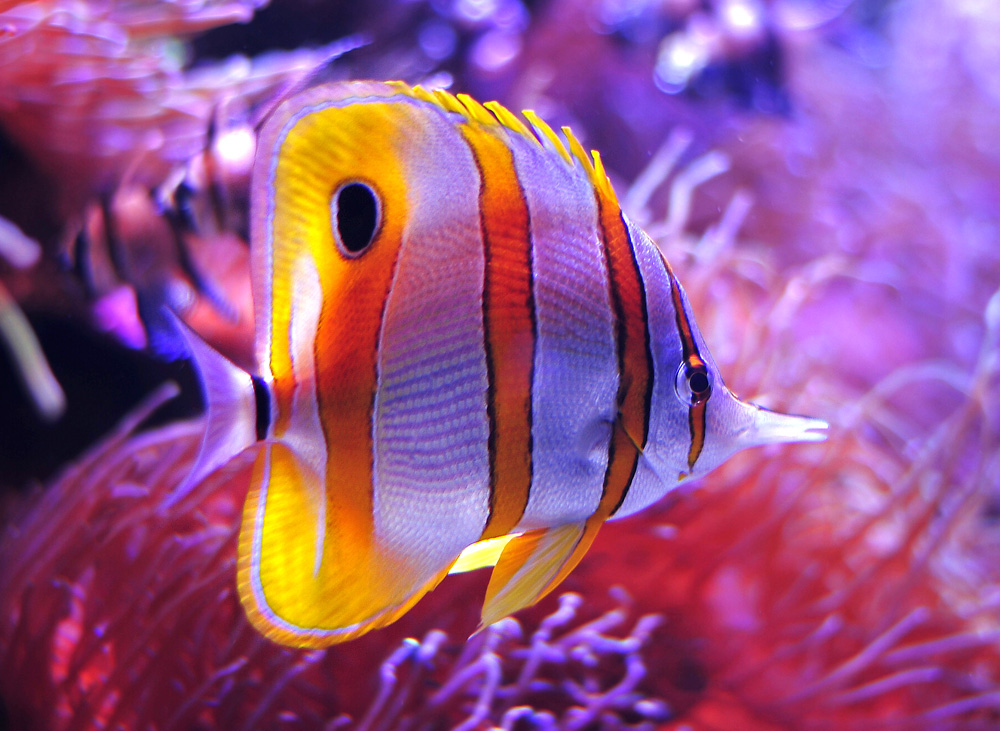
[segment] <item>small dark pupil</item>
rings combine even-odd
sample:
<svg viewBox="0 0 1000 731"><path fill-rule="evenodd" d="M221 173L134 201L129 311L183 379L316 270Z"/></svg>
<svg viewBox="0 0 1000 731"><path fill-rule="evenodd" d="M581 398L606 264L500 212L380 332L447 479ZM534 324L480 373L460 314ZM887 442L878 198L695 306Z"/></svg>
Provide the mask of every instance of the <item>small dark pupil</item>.
<svg viewBox="0 0 1000 731"><path fill-rule="evenodd" d="M706 373L701 371L695 371L689 375L689 386L693 394L699 397L709 390L709 381Z"/></svg>
<svg viewBox="0 0 1000 731"><path fill-rule="evenodd" d="M344 187L337 195L337 226L341 241L345 249L351 253L358 253L364 250L371 242L375 232L377 214L375 197L371 189L361 183L353 183Z"/></svg>

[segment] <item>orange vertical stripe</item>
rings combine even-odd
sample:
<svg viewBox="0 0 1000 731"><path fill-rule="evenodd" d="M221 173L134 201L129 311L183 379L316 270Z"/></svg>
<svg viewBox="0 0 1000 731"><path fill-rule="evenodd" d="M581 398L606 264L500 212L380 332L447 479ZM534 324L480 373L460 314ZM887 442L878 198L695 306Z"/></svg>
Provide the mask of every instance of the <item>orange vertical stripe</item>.
<svg viewBox="0 0 1000 731"><path fill-rule="evenodd" d="M653 380L653 368L648 329L648 318L642 280L630 238L617 203L597 191L599 225L604 237L604 249L608 271L611 302L615 314L619 369L619 385L617 399L619 413L612 433L602 498L596 515L612 516L624 499L635 473L640 452L647 440Z"/></svg>
<svg viewBox="0 0 1000 731"><path fill-rule="evenodd" d="M707 402L703 401L689 408L689 423L691 438L691 444L689 449L688 460L689 470L693 468L704 447L706 432L706 410Z"/></svg>
<svg viewBox="0 0 1000 731"><path fill-rule="evenodd" d="M690 321L684 309L679 284L668 262L661 252L661 258L669 278L676 321L681 340L684 362L689 368L704 369L706 366L698 351ZM691 441L688 456L688 467L692 470L703 449L706 435L706 403L702 402L689 407L689 425Z"/></svg>
<svg viewBox="0 0 1000 731"><path fill-rule="evenodd" d="M310 113L294 124L279 144L273 182L275 201L271 233L273 250L271 367L276 406L274 434L280 440L292 425L293 396L298 389L315 389L323 433L308 438L326 441L328 464L325 479L328 521L336 521L336 543L364 551L371 546L373 529L373 469L372 418L377 379L378 344L385 302L391 286L407 213L406 181L400 158L405 134L416 122L405 117L414 113L409 105L372 102L331 107ZM293 369L289 335L292 324L295 262L298 257L311 257L321 281L322 305L313 350L316 384L298 383ZM363 182L375 192L381 208L381 225L369 250L359 257L347 259L338 252L333 236L331 197L346 182ZM379 145L358 144L358 140L373 138L390 142Z"/></svg>
<svg viewBox="0 0 1000 731"><path fill-rule="evenodd" d="M684 361L690 367L697 368L704 367L704 362L697 349L691 325L683 306L683 302L680 292L680 286L669 264L661 252L661 257L670 280L672 301L674 307L676 321L681 339Z"/></svg>
<svg viewBox="0 0 1000 731"><path fill-rule="evenodd" d="M532 476L531 398L536 331L532 280L530 218L524 194L516 175L512 153L506 143L492 132L470 123L462 126L461 131L471 150L480 175L480 215L485 257L483 300L484 334L489 392L487 406L490 423L490 512L482 538L507 534L517 525L527 505Z"/></svg>

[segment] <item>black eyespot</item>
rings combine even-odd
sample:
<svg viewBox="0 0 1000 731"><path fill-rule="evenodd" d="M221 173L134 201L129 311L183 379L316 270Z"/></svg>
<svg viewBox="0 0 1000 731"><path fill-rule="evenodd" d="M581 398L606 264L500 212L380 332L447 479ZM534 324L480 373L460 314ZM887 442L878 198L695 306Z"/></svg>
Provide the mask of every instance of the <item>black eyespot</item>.
<svg viewBox="0 0 1000 731"><path fill-rule="evenodd" d="M679 366L675 380L675 392L679 400L686 405L695 406L707 401L711 394L712 386L711 377L704 365L692 366L685 362Z"/></svg>
<svg viewBox="0 0 1000 731"><path fill-rule="evenodd" d="M380 205L375 193L369 186L355 181L340 187L334 194L331 201L331 212L334 225L334 233L338 248L345 256L353 258L361 255L370 247L375 238L380 222Z"/></svg>

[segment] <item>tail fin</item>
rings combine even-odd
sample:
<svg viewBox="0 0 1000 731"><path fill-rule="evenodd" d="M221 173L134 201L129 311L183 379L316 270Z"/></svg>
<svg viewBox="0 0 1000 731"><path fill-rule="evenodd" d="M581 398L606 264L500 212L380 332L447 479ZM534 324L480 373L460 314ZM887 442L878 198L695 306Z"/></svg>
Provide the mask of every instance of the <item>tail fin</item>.
<svg viewBox="0 0 1000 731"><path fill-rule="evenodd" d="M204 478L257 441L255 395L251 376L212 348L206 343L171 311L164 309L166 316L186 346L198 372L205 409L205 429L199 453L188 476L165 503L170 506L185 496Z"/></svg>

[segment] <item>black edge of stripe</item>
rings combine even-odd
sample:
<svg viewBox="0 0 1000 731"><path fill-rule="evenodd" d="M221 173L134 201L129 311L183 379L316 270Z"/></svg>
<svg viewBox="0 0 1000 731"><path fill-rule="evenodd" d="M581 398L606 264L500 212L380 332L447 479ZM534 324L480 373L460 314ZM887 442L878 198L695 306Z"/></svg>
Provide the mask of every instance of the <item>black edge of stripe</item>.
<svg viewBox="0 0 1000 731"><path fill-rule="evenodd" d="M618 386L616 396L616 407L620 408L627 390L625 379L625 335L626 331L623 307L613 273L612 257L609 244L609 233L602 223L603 203L596 191L594 196L597 210L597 221L602 233L602 246L607 274L609 295L615 320L615 332L618 373ZM602 484L601 503L605 499L611 474L611 469L615 459L615 441L613 431L609 440L607 462L604 478ZM614 428L624 429L620 418L616 418ZM636 469L637 458L632 467L629 485ZM627 485L623 494L627 493Z"/></svg>
<svg viewBox="0 0 1000 731"><path fill-rule="evenodd" d="M689 407L689 425L691 437L691 448L689 448L688 465L690 470L692 470L704 448L707 426L707 403L702 403L693 407ZM691 452L694 446L694 442L696 431L695 412L700 409L700 425L702 436L700 445L697 452L692 456Z"/></svg>
<svg viewBox="0 0 1000 731"><path fill-rule="evenodd" d="M487 380L486 408L488 421L489 489L487 518L484 527L484 531L492 522L496 506L497 472L496 441L497 429L495 372L491 342L489 319L487 315L487 292L489 280L490 248L488 241L483 204L486 183L484 170L473 146L466 139L480 182L480 187L478 195L478 204L480 231L483 247L484 264L483 269L483 285L481 293L481 302L483 333L483 343Z"/></svg>
<svg viewBox="0 0 1000 731"><path fill-rule="evenodd" d="M641 443L637 445L638 451L630 476L629 481L620 498L612 510L611 516L615 515L624 502L632 486L638 466L640 456L648 441L652 398L656 376L652 351L652 336L650 330L647 291L641 269L637 257L636 247L623 211L619 211L620 220L626 237L631 255L631 260L642 291L641 308L645 329L644 345L648 376L644 397L644 422Z"/></svg>
<svg viewBox="0 0 1000 731"><path fill-rule="evenodd" d="M661 256L668 278L671 289L671 298L674 305L676 326L682 347L682 359L688 363L693 355L697 354L697 347L693 340L693 333L690 341L684 336L685 324L689 325L686 329L690 331L689 320L683 306L683 298L681 297L679 283L661 251Z"/></svg>
<svg viewBox="0 0 1000 731"><path fill-rule="evenodd" d="M652 346L652 334L650 330L649 311L647 296L648 292L637 257L635 243L632 238L623 212L622 221L628 239L637 276L642 286L642 313L645 324L645 353L649 375L646 391L644 396L645 412L643 440L640 446L644 448L648 442L652 400L656 375Z"/></svg>
<svg viewBox="0 0 1000 731"><path fill-rule="evenodd" d="M528 395L527 432L528 447L527 451L529 466L529 480L528 489L520 518L525 512L529 502L533 483L534 473L533 402L536 354L539 337L538 323L536 313L535 290L536 281L533 259L534 246L531 213L526 194L515 165L513 170L515 179L518 185L519 193L524 203L526 219L526 231L528 250L529 282L528 295L528 310L532 331L530 362L531 366ZM513 151L511 151L511 161L514 165Z"/></svg>
<svg viewBox="0 0 1000 731"><path fill-rule="evenodd" d="M694 334L690 318L684 308L684 302L681 296L679 283L661 251L661 256L666 270L672 291L671 296L675 306L675 319L682 346L682 356L685 363L690 363L692 356L702 359L694 341ZM691 447L693 447L696 433L695 412L696 406L689 407L688 417L691 445L688 460L689 470L692 470L704 447L705 430L707 426L707 403L701 410L702 445L692 460L691 455ZM684 336L685 328L690 334L690 340Z"/></svg>
<svg viewBox="0 0 1000 731"><path fill-rule="evenodd" d="M609 243L609 233L602 223L603 202L595 189L594 196L597 209L597 221L602 233L604 259L607 272L609 293L615 319L616 341L619 381L616 399L618 406L622 404L627 386L625 382L625 351L626 329L623 307L620 294L613 275L613 268ZM639 452L638 450L632 463L628 480L609 516L613 516L622 505L630 489L638 467ZM643 282L635 255L634 246L623 213L619 209L619 221L622 227L640 286ZM607 464L602 485L601 502L606 496L612 467L615 457L613 433L609 440ZM647 386L643 442L640 446L644 448L648 432L650 391L647 387L652 381L652 370ZM652 366L648 332L648 314L646 308L645 297L643 292L642 305L644 318L646 322L646 349L648 366ZM614 428L624 429L620 419L616 419Z"/></svg>

